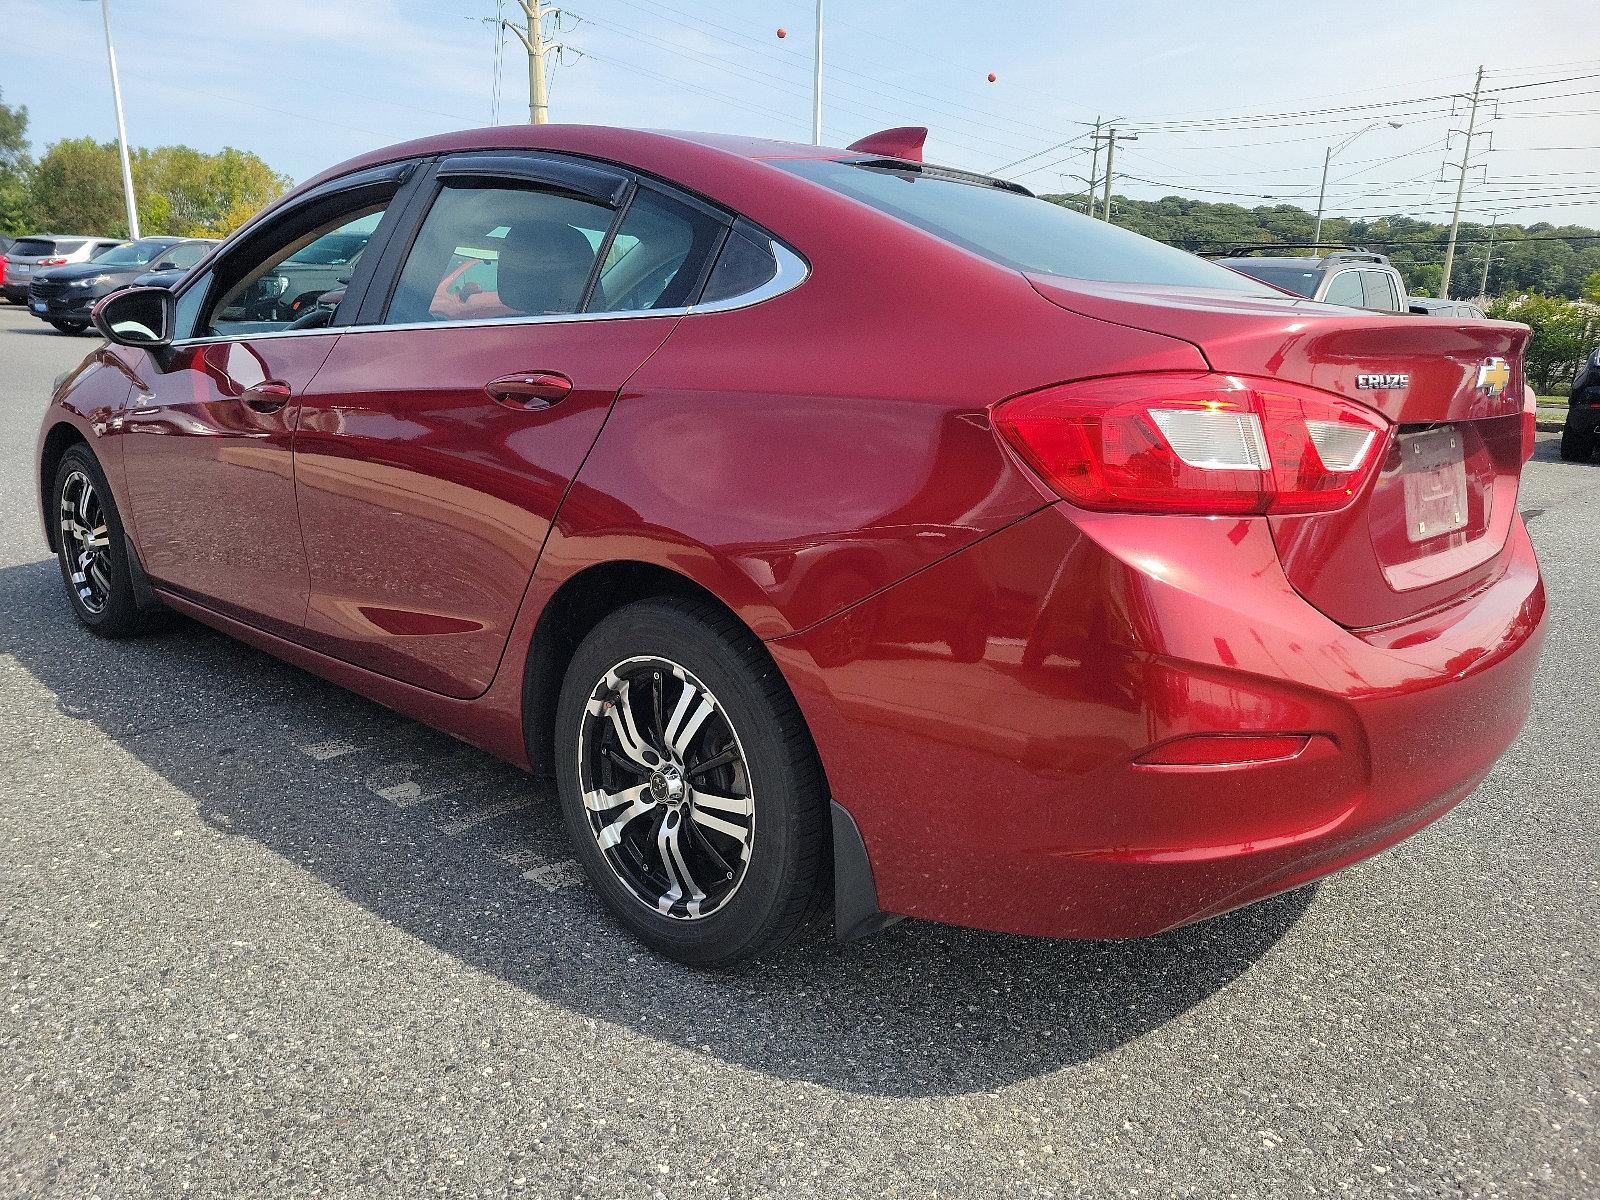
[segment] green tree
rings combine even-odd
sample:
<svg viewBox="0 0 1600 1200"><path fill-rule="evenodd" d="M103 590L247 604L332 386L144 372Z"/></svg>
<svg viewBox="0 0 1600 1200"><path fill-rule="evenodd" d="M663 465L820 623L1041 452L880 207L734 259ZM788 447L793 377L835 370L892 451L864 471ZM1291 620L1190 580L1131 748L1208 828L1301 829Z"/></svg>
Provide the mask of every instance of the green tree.
<svg viewBox="0 0 1600 1200"><path fill-rule="evenodd" d="M230 147L214 154L206 154L184 145L140 151L134 169L141 219L162 232L187 236L224 236L266 205L283 194L292 184L287 177L276 173L256 155Z"/></svg>
<svg viewBox="0 0 1600 1200"><path fill-rule="evenodd" d="M33 171L29 187L30 217L35 231L125 236L127 232L126 212L121 188L118 156L115 146L88 137L58 141L49 147Z"/></svg>
<svg viewBox="0 0 1600 1200"><path fill-rule="evenodd" d="M0 99L0 233L15 234L26 232L29 176L32 166L28 153L28 112L25 106L9 106Z"/></svg>
<svg viewBox="0 0 1600 1200"><path fill-rule="evenodd" d="M1557 378L1575 370L1580 360L1593 346L1594 335L1589 315L1581 304L1559 297L1531 293L1523 296L1497 299L1489 307L1488 315L1494 318L1520 322L1529 326L1533 331L1524 360L1529 380L1539 394L1548 394Z"/></svg>
<svg viewBox="0 0 1600 1200"><path fill-rule="evenodd" d="M229 147L211 155L183 145L135 150L130 156L142 233L184 236L221 236L231 232L255 212L285 192L292 182L252 154ZM116 145L83 138L60 141L49 147L33 172L29 194L32 224L41 228L126 236L127 221Z"/></svg>
<svg viewBox="0 0 1600 1200"><path fill-rule="evenodd" d="M1115 224L1194 252L1223 252L1242 245L1284 245L1286 253L1305 252L1287 248L1310 240L1315 224L1311 214L1296 206L1281 204L1251 208L1231 203L1214 203L1173 195L1154 200L1113 197ZM1534 292L1577 299L1587 278L1600 269L1600 240L1592 228L1543 224L1524 226L1496 224L1489 282L1493 290L1507 295ZM1368 247L1388 254L1414 294L1437 295L1448 236L1448 226L1398 215L1369 220L1329 217L1323 223L1323 242ZM1450 289L1457 299L1475 296L1481 284L1490 235L1488 224L1462 223ZM1082 196L1045 197L1081 210Z"/></svg>
<svg viewBox="0 0 1600 1200"><path fill-rule="evenodd" d="M1600 271L1595 271L1586 277L1583 283L1581 293L1583 299L1591 303L1600 304Z"/></svg>

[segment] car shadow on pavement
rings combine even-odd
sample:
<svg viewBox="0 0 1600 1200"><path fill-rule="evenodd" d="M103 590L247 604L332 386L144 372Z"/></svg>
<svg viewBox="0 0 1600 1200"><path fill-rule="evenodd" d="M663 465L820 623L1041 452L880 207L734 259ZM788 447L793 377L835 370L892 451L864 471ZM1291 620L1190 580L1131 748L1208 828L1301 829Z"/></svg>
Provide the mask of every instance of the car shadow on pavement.
<svg viewBox="0 0 1600 1200"><path fill-rule="evenodd" d="M658 959L621 932L575 875L554 800L522 772L188 620L138 642L108 643L86 635L70 616L53 561L0 569L0 648L46 689L65 718L88 723L193 800L201 817L223 836L250 838L312 874L407 935L552 1004L773 1076L869 1095L930 1096L990 1090L1093 1058L1179 1017L1249 969L1303 914L1315 890L1306 888L1208 922L1146 940L1115 943L1068 942L995 935L907 920L870 939L843 946L821 938L740 973L708 974Z"/></svg>

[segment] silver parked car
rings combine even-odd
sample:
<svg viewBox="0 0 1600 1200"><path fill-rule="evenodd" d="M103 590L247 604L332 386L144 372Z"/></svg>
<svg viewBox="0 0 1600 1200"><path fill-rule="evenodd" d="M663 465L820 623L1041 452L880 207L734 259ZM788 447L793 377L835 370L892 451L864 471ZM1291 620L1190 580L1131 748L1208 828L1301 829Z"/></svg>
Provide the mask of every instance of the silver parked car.
<svg viewBox="0 0 1600 1200"><path fill-rule="evenodd" d="M5 250L3 275L0 279L0 292L12 303L25 303L34 272L39 269L89 261L106 251L124 243L124 239L105 238L79 235L44 234L18 238Z"/></svg>

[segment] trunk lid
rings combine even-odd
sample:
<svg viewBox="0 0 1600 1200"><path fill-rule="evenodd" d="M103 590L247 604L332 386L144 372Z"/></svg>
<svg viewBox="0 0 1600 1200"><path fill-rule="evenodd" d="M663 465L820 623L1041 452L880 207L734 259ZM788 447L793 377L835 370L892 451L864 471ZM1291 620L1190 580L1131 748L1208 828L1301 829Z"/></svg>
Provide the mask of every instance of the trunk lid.
<svg viewBox="0 0 1600 1200"><path fill-rule="evenodd" d="M1338 395L1377 411L1393 423L1379 469L1352 502L1335 512L1269 518L1286 576L1299 593L1336 622L1355 629L1390 624L1441 607L1486 585L1503 572L1522 466L1522 362L1529 330L1514 323L1365 313L1294 298L1073 280L1033 275L1030 280L1045 300L1087 316L1182 339L1196 346L1216 372L1290 381Z"/></svg>

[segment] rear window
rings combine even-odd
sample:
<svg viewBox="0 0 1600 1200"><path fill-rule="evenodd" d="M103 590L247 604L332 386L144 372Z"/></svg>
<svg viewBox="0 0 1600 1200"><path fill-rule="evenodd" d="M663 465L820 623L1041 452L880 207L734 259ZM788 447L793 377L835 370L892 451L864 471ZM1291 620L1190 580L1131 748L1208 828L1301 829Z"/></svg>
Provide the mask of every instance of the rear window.
<svg viewBox="0 0 1600 1200"><path fill-rule="evenodd" d="M1264 290L1255 282L1198 257L1027 194L941 172L891 164L820 159L775 160L772 165L822 185L1002 265L1022 270L1073 278L1111 282L1209 288L1260 294Z"/></svg>
<svg viewBox="0 0 1600 1200"><path fill-rule="evenodd" d="M54 253L56 244L53 240L37 238L22 238L15 241L8 252L19 257L46 257Z"/></svg>
<svg viewBox="0 0 1600 1200"><path fill-rule="evenodd" d="M1226 267L1286 291L1305 297L1314 295L1320 276L1319 271L1294 264L1275 263L1268 259L1248 259L1244 260L1227 260Z"/></svg>

